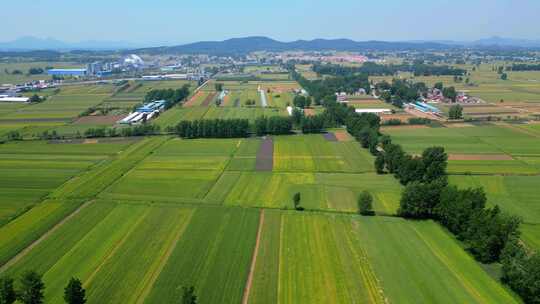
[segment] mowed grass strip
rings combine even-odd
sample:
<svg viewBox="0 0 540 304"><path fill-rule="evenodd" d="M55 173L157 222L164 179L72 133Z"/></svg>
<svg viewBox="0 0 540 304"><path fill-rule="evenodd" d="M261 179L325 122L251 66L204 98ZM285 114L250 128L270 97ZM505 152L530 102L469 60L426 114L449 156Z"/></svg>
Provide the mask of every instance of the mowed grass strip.
<svg viewBox="0 0 540 304"><path fill-rule="evenodd" d="M149 211L123 244L110 259L106 261L89 284L87 293L89 302L112 303L135 303L141 295L157 269L168 248L175 238L177 232L188 218L191 210L178 208L151 206Z"/></svg>
<svg viewBox="0 0 540 304"><path fill-rule="evenodd" d="M173 303L182 297L182 286L195 286L198 297L198 303L240 303L248 274L257 231L259 213L257 210L230 208L198 208L189 224L156 281L145 303Z"/></svg>
<svg viewBox="0 0 540 304"><path fill-rule="evenodd" d="M457 241L437 224L431 221L419 222L412 222L397 218L384 217L362 218L355 217L354 230L367 254L375 272L381 283L385 295L390 302L401 303L519 303L502 285L486 273L476 261L470 255L466 253Z"/></svg>

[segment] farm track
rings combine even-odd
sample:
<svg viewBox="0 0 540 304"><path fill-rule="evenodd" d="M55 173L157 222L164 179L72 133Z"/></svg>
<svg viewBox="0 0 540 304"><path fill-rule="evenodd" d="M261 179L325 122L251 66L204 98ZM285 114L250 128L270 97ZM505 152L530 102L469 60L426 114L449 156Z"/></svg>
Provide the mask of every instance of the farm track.
<svg viewBox="0 0 540 304"><path fill-rule="evenodd" d="M210 94L206 97L206 99L202 102L201 106L206 107L208 107L213 100L214 100L217 95L217 94L218 93L214 92Z"/></svg>
<svg viewBox="0 0 540 304"><path fill-rule="evenodd" d="M56 224L50 229L42 235L36 240L31 243L16 255L10 259L10 260L0 267L0 273L2 273L21 259L28 254L31 250L37 246L66 223L68 221L79 213L84 209L94 202L94 200L90 200L83 204L70 214L62 219L61 221Z"/></svg>
<svg viewBox="0 0 540 304"><path fill-rule="evenodd" d="M249 296L251 292L252 285L256 266L257 258L260 246L261 237L262 235L262 231L264 224L264 218L265 214L264 209L261 209L259 219L259 224L257 234L255 247L253 251L252 260L248 277L244 291L243 295L242 304L247 304L249 301Z"/></svg>

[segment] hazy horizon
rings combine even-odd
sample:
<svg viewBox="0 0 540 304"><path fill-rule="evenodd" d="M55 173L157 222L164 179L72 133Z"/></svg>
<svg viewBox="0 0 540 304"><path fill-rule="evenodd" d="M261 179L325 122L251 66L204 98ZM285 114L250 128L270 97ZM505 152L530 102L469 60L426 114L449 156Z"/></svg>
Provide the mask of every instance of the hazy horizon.
<svg viewBox="0 0 540 304"><path fill-rule="evenodd" d="M318 38L346 38L358 41L375 40L393 41L436 40L470 41L495 36L519 39L539 40L537 29L540 25L540 21L536 15L540 8L540 2L528 0L516 1L505 0L447 1L412 0L404 4L397 0L390 0L380 3L345 0L332 1L278 0L267 3L255 3L245 0L234 0L226 2L199 2L181 3L171 0L144 1L140 0L129 1L125 0L109 1L99 0L83 3L76 1L59 0L52 3L42 0L32 0L24 2L6 1L0 14L4 27L11 30L0 32L0 42L10 41L23 37L51 38L67 42L96 41L119 41L140 44L177 44L251 36L266 36L280 41L307 40ZM31 11L33 15L25 15Z"/></svg>

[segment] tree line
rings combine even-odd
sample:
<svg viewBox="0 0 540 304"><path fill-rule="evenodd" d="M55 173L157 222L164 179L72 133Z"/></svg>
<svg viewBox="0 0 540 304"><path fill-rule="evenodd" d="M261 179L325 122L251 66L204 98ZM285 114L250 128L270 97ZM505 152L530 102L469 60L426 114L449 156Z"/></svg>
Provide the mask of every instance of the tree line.
<svg viewBox="0 0 540 304"><path fill-rule="evenodd" d="M189 121L185 120L180 122L171 130L180 137L192 139L197 138L238 138L247 137L250 130L250 125L248 119L202 119L200 120Z"/></svg>
<svg viewBox="0 0 540 304"><path fill-rule="evenodd" d="M540 64L513 64L513 65L506 68L507 71L540 71Z"/></svg>
<svg viewBox="0 0 540 304"><path fill-rule="evenodd" d="M445 65L430 65L422 62L418 62L399 64L394 64L384 65L371 62L367 62L359 67L350 67L334 64L323 64L319 63L313 65L313 71L320 75L345 76L355 74L365 74L371 76L392 76L399 72L410 72L414 74L414 76L462 76L466 74L466 70Z"/></svg>
<svg viewBox="0 0 540 304"><path fill-rule="evenodd" d="M180 102L184 100L189 96L190 92L189 90L190 86L189 84L184 84L181 88L177 89L154 89L147 92L144 99L145 103L146 103L158 100L165 100L166 102L165 108L168 109Z"/></svg>
<svg viewBox="0 0 540 304"><path fill-rule="evenodd" d="M112 127L90 128L84 131L82 135L78 131L75 137L82 138L92 138L115 137L121 137L142 136L155 135L160 134L160 128L158 125L150 124L141 124L133 127L117 128Z"/></svg>

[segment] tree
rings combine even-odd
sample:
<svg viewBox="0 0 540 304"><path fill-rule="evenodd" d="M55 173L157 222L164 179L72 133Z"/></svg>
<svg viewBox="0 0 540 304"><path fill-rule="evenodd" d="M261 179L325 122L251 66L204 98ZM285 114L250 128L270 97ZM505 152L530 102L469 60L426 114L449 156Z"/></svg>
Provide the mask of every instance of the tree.
<svg viewBox="0 0 540 304"><path fill-rule="evenodd" d="M375 213L372 206L373 198L371 194L367 191L363 191L359 196L358 201L359 214L366 216L371 216L375 214Z"/></svg>
<svg viewBox="0 0 540 304"><path fill-rule="evenodd" d="M42 101L42 99L36 94L34 94L34 95L30 97L29 102L34 103L38 103Z"/></svg>
<svg viewBox="0 0 540 304"><path fill-rule="evenodd" d="M439 181L435 181L431 183L412 182L408 184L403 191L398 211L398 215L405 218L424 219L429 219L433 217L434 211L439 203L441 193L445 186L445 183Z"/></svg>
<svg viewBox="0 0 540 304"><path fill-rule="evenodd" d="M44 294L43 294L45 286L42 280L42 276L37 273L33 271L28 271L23 274L20 282L21 284L20 290L18 296L18 300L25 304L42 304L44 299Z"/></svg>
<svg viewBox="0 0 540 304"><path fill-rule="evenodd" d="M385 165L385 161L384 156L382 153L378 153L375 159L375 161L374 163L377 174L382 174L384 173Z"/></svg>
<svg viewBox="0 0 540 304"><path fill-rule="evenodd" d="M445 151L443 147L432 147L424 150L422 157L422 163L423 161L425 171L424 172L423 181L428 183L437 180L446 180L446 172L448 156Z"/></svg>
<svg viewBox="0 0 540 304"><path fill-rule="evenodd" d="M82 287L82 283L79 279L73 278L71 278L68 284L65 288L64 293L64 299L66 303L71 304L82 304L86 303L85 293L85 289Z"/></svg>
<svg viewBox="0 0 540 304"><path fill-rule="evenodd" d="M508 77L507 73L502 73L500 79L503 80L507 80L508 78Z"/></svg>
<svg viewBox="0 0 540 304"><path fill-rule="evenodd" d="M454 101L455 103L457 96L457 92L455 88L456 87L448 87L443 89L443 95L447 98L451 99L453 103Z"/></svg>
<svg viewBox="0 0 540 304"><path fill-rule="evenodd" d="M295 107L292 111L292 119L294 124L298 125L301 123L303 116L304 118L304 113L299 109Z"/></svg>
<svg viewBox="0 0 540 304"><path fill-rule="evenodd" d="M301 196L302 195L298 192L294 194L293 198L294 208L299 211L303 211L304 209L304 208L300 206Z"/></svg>
<svg viewBox="0 0 540 304"><path fill-rule="evenodd" d="M444 86L442 82L437 82L434 86L434 88L441 90L443 90Z"/></svg>
<svg viewBox="0 0 540 304"><path fill-rule="evenodd" d="M12 279L8 277L2 277L4 278L0 278L0 304L10 304L14 303L17 298L17 295L14 288L13 279Z"/></svg>
<svg viewBox="0 0 540 304"><path fill-rule="evenodd" d="M223 84L221 83L216 83L215 85L215 89L218 93L219 92L223 91Z"/></svg>
<svg viewBox="0 0 540 304"><path fill-rule="evenodd" d="M193 286L187 287L184 286L182 289L182 298L181 303L184 304L196 304L197 302L197 297L195 294L195 289Z"/></svg>
<svg viewBox="0 0 540 304"><path fill-rule="evenodd" d="M456 105L452 105L449 110L449 118L455 120L464 118L463 117L463 108L461 105L457 104Z"/></svg>

